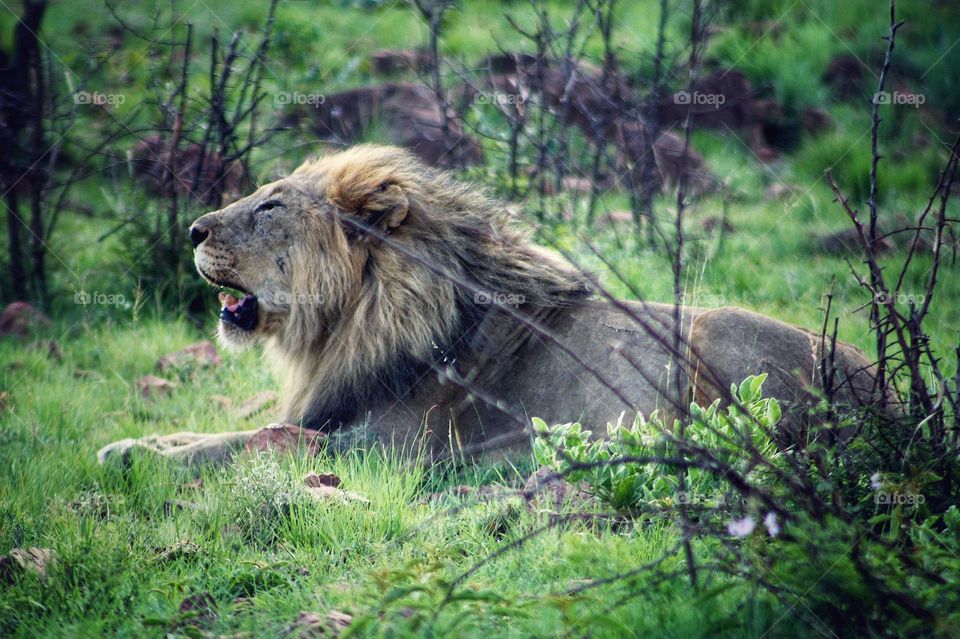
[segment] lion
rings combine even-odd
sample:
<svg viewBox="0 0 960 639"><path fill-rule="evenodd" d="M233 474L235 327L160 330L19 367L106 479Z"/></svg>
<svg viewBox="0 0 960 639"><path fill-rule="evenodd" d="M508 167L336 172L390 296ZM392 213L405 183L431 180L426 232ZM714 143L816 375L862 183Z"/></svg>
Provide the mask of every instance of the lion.
<svg viewBox="0 0 960 639"><path fill-rule="evenodd" d="M304 164L287 177L261 187L252 195L197 219L189 229L198 274L220 292L219 340L227 348L259 347L281 385L281 421L328 434L328 441L367 446L377 442L438 457L528 448L533 416L551 423L579 421L597 431L625 416L658 412L667 420L692 402L730 401L728 388L752 374L768 373L765 390L797 415L784 417L784 429L797 425L822 386L824 346L820 335L738 308L708 309L612 299L590 277L554 252L534 243L511 208L450 174L426 166L404 149L364 144ZM100 459L142 445L183 460L228 460L256 431L209 434L186 433L120 442L101 450ZM833 400L850 405L869 401L875 380L869 360L853 346L837 344L832 358Z"/></svg>

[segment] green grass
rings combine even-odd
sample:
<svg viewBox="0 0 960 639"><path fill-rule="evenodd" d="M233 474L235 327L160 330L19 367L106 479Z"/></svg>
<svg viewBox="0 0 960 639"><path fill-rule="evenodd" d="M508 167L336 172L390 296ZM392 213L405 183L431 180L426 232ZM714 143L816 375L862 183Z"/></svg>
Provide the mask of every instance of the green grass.
<svg viewBox="0 0 960 639"><path fill-rule="evenodd" d="M152 371L156 356L198 337L183 323L147 320L134 324L76 328L62 340L64 359L52 360L38 347L2 344L3 387L10 391L11 410L4 412L0 440L0 547L52 547L58 556L45 581L30 577L0 588L0 627L5 635L158 636L189 622L179 611L180 602L190 594L210 593L219 616L202 627L214 635L248 631L275 636L303 610L338 610L380 621L379 631L415 632L431 627L440 635L457 623L464 635L539 636L558 634L571 625L588 624L621 588L602 589L578 600L547 596L586 579L607 576L627 566L651 560L675 539L672 529L656 527L627 532L570 524L537 537L521 549L484 566L463 583L471 598L453 599L434 620L431 612L451 580L504 543L544 524L547 515L528 511L514 498L484 504L455 497L428 501L429 494L465 480L517 485L523 473L512 468L424 469L380 451L262 462L295 483L309 470L337 473L346 487L369 497L371 506L295 502L291 509L268 516L251 516L243 507L255 469L202 469L198 489L191 472L148 457L135 457L131 466L95 464L95 449L115 439L154 431L235 429L253 424L233 422L210 396L219 392L238 399L269 385L251 357L228 356L221 369L192 371L170 397L143 401L132 388L134 378ZM606 632L612 636L627 628L649 632L668 625L670 636L710 636L739 603L732 594L700 603L682 581L646 591L642 598L611 613ZM166 560L157 555L178 541L197 544L198 552ZM190 503L186 510L164 510L168 499ZM414 584L423 591L403 593ZM78 379L77 370L94 371Z"/></svg>

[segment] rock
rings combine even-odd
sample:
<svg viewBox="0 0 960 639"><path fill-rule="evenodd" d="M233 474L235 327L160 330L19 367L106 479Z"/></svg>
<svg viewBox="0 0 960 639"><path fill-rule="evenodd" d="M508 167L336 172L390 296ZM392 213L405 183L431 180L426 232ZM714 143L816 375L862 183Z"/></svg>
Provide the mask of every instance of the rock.
<svg viewBox="0 0 960 639"><path fill-rule="evenodd" d="M346 628L352 623L353 617L346 613L332 609L327 615L327 619L334 627L338 634L342 630Z"/></svg>
<svg viewBox="0 0 960 639"><path fill-rule="evenodd" d="M172 369L180 368L189 364L195 364L203 367L220 365L222 361L213 344L209 340L204 340L163 356L157 361L157 368L161 371L166 372Z"/></svg>
<svg viewBox="0 0 960 639"><path fill-rule="evenodd" d="M304 484L308 495L319 501L334 499L346 502L357 502L365 505L369 505L370 501L365 497L357 493L339 488L340 482L340 478L334 474L328 473L320 475L310 471L304 478Z"/></svg>
<svg viewBox="0 0 960 639"><path fill-rule="evenodd" d="M171 156L169 141L158 135L145 137L130 151L134 172L137 178L145 183L154 193L163 195L167 187L168 167L172 166L174 174L173 186L178 194L189 196L193 201L208 206L223 206L239 198L243 192L247 177L243 164L239 161L225 162L223 157L212 148L204 149L199 143L188 144L177 149L173 155L174 161L169 163ZM223 200L218 201L222 192Z"/></svg>
<svg viewBox="0 0 960 639"><path fill-rule="evenodd" d="M32 547L27 549L19 548L12 549L8 555L0 556L0 582L11 584L29 572L35 574L41 579L46 579L48 569L55 560L55 554L52 549Z"/></svg>
<svg viewBox="0 0 960 639"><path fill-rule="evenodd" d="M856 229L850 228L819 237L816 242L818 248L821 252L834 255L859 255L862 251L862 246ZM877 241L875 247L878 253L882 254L890 251L895 247L888 238L880 237Z"/></svg>
<svg viewBox="0 0 960 639"><path fill-rule="evenodd" d="M146 375L135 382L136 388L140 395L145 398L168 395L174 389L179 385L174 382L150 375Z"/></svg>
<svg viewBox="0 0 960 639"><path fill-rule="evenodd" d="M21 301L16 301L7 305L0 315L0 336L9 336L19 338L25 338L36 328L50 324L49 318L31 304Z"/></svg>
<svg viewBox="0 0 960 639"><path fill-rule="evenodd" d="M337 637L354 621L352 616L337 610L333 610L324 615L313 612L305 611L301 612L296 619L286 630L284 636L293 639L310 639L320 637Z"/></svg>
<svg viewBox="0 0 960 639"><path fill-rule="evenodd" d="M572 484L559 475L552 469L548 467L542 467L527 479L523 489L523 493L531 509L540 510L559 510L564 504L577 505L592 504L594 500L593 496L586 492L583 487Z"/></svg>
<svg viewBox="0 0 960 639"><path fill-rule="evenodd" d="M341 479L336 474L330 473L326 473L318 474L312 471L304 477L304 484L310 487L314 487L327 486L335 488L339 487L341 483Z"/></svg>
<svg viewBox="0 0 960 639"><path fill-rule="evenodd" d="M909 239L905 244L905 248L912 248L918 254L929 254L933 252L936 243L932 232L925 230L918 236L912 231L900 234L899 237L908 237ZM940 247L941 255L955 252L960 246L960 238L952 237L950 233L944 233L940 243Z"/></svg>
<svg viewBox="0 0 960 639"><path fill-rule="evenodd" d="M759 99L747 75L738 69L719 69L697 80L691 92L684 90L677 93L669 93L662 98L658 109L661 127L682 129L689 113L694 114L694 123L697 128L709 127L724 131L731 129L739 132L739 136L754 151L765 147L768 142L764 134L764 126L777 120L782 110L776 101Z"/></svg>
<svg viewBox="0 0 960 639"><path fill-rule="evenodd" d="M465 132L460 120L450 107L444 118L444 111L436 95L429 87L419 84L400 82L391 82L324 95L324 100L306 104L289 105L281 119L282 126L295 127L306 126L323 140L340 145L359 142L376 126L379 138L410 150L428 164L449 169L482 161L482 146ZM446 122L448 139L444 140L443 129Z"/></svg>
<svg viewBox="0 0 960 639"><path fill-rule="evenodd" d="M492 71L485 88L506 96L541 96L551 111L567 123L576 126L589 138L605 145L614 139L617 150L617 172L638 184L642 183L642 158L647 156L650 148L648 127L634 115L624 118L622 114L638 112L640 106L633 102L636 89L630 85L625 74L616 69L607 74L594 65L582 61L571 69L564 62L525 54L504 52L487 58L478 67ZM656 167L654 177L660 186L677 183L684 139L669 130L669 125L662 120L660 130L652 145ZM701 155L692 148L687 148L687 192L699 193L710 189L713 179ZM735 109L736 117L759 132L762 123L754 123L752 118L762 112L756 104L746 115L742 105ZM741 73L731 72L728 77L721 77L717 82L749 84Z"/></svg>
<svg viewBox="0 0 960 639"><path fill-rule="evenodd" d="M272 450L281 454L294 453L305 447L311 455L316 455L319 451L326 436L322 433L302 428L294 424L272 424L259 430L248 439L244 446L244 452L263 452Z"/></svg>
<svg viewBox="0 0 960 639"><path fill-rule="evenodd" d="M822 77L824 83L830 85L838 97L855 97L863 91L864 71L869 69L853 53L845 53L837 56L830 61Z"/></svg>
<svg viewBox="0 0 960 639"><path fill-rule="evenodd" d="M273 404L278 400L278 395L271 391L262 391L248 398L237 408L236 412L237 418L246 419L261 412Z"/></svg>

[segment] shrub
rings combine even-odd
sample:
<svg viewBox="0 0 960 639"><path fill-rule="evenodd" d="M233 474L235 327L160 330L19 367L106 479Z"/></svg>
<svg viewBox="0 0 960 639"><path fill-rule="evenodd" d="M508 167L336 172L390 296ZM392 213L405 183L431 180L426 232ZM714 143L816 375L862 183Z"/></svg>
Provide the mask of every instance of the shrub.
<svg viewBox="0 0 960 639"><path fill-rule="evenodd" d="M549 466L573 482L586 481L590 492L619 512L635 512L652 505L670 505L687 501L722 500L725 489L722 479L709 469L691 467L685 493L679 493L678 475L667 461L650 463L619 463L631 459L667 460L670 456L672 433L678 429L677 422L669 429L655 411L648 419L639 414L629 427L621 422L607 425L607 439L592 438L592 432L575 423L551 427L536 417L533 421L539 435L534 442L534 456L541 465ZM737 472L754 480L765 472L743 454L743 445L750 443L769 463L776 464L780 454L771 436L780 419L781 409L777 400L760 396L766 375L750 376L738 387L730 390L747 413L735 404L721 411L719 399L706 408L691 404L691 422L684 435L693 445L717 452L722 460Z"/></svg>
<svg viewBox="0 0 960 639"><path fill-rule="evenodd" d="M629 520L678 523L678 550L685 541L697 548L686 555L691 574L718 573L735 580L730 586L753 594L760 590L779 599L789 612L801 598L805 609L796 613L805 621L840 634L867 632L873 634L950 633L960 621L960 595L953 586L960 570L960 513L955 505L925 503L924 494L939 478L929 466L908 468L873 452L881 438L895 431L911 432L899 419L857 412L838 422L843 427L855 425L864 433L852 446L822 444L823 430L835 428L830 424L813 429L821 435L802 445L778 446L774 433L782 415L777 400L761 397L765 375L748 378L730 393L734 401L723 410L718 401L705 408L692 403L688 425L665 425L657 414L635 420L630 426L608 425L609 440L596 439L578 423L550 427L536 419L535 458L572 481L585 483L589 491ZM652 583L665 578L657 561L645 573ZM623 572L635 580L638 569Z"/></svg>

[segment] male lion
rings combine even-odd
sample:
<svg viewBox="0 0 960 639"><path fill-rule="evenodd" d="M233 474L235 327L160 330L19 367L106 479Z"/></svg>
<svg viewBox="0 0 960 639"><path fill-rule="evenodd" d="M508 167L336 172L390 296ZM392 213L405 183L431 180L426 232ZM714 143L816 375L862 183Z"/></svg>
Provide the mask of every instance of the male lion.
<svg viewBox="0 0 960 639"><path fill-rule="evenodd" d="M228 346L262 345L266 359L282 382L282 420L329 433L363 433L363 440L426 448L429 454L472 453L529 442L528 419L536 415L551 423L579 420L598 431L622 415L660 411L669 415L689 401L710 402L750 374L769 373L765 390L789 407L806 405L820 382L821 343L818 335L739 309L682 308L682 348L675 349L673 306L592 297L588 278L517 229L506 206L444 173L428 168L399 148L364 145L305 164L288 177L259 188L253 195L198 219L190 229L197 271L211 284L241 292L221 292L220 341ZM208 435L180 434L143 441L126 440L101 450L101 457L144 443L166 454L192 460L225 459L253 432ZM866 399L874 382L869 361L853 347L837 345L833 399L850 403Z"/></svg>

